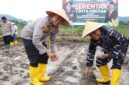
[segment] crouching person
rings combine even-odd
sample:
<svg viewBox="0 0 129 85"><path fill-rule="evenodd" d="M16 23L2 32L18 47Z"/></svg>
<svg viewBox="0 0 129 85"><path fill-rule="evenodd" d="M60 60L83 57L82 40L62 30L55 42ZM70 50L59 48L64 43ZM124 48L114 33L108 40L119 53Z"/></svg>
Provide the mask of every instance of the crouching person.
<svg viewBox="0 0 129 85"><path fill-rule="evenodd" d="M124 36L118 32L114 30L106 28L105 26L99 23L95 22L90 22L90 21L86 23L85 28L83 32L83 33L82 37L89 36L91 37L90 42L89 51L87 55L87 59L86 68L84 70L84 77L85 77L89 74L90 70L90 68L93 64L95 52L96 51L96 47L99 46L103 48L103 50L104 54L98 55L97 56L96 64L99 69L100 73L101 73L102 79L96 79L97 82L102 84L119 85L119 83L121 72L122 65L124 61L124 57L125 58L128 47L128 39ZM112 71L112 78L110 83L110 74L109 69L107 63L111 61L112 60L113 60L112 69L111 67Z"/></svg>
<svg viewBox="0 0 129 85"><path fill-rule="evenodd" d="M48 58L49 58L53 61L55 61L59 58L58 57L55 51L55 47L56 41L55 43L56 35L59 30L58 28L60 25L69 26L69 22L67 16L66 18L66 14L64 10L60 10L56 11L47 11L45 12L49 15L48 16L41 18L25 26L22 32L21 36L23 40L25 48L28 58L30 62L29 68L30 72L31 84L36 85L43 85L45 81L49 81L51 77L45 77L44 75L46 71L46 66L48 62ZM49 36L50 36L51 44L51 50L49 50L44 42L41 42L48 37Z"/></svg>

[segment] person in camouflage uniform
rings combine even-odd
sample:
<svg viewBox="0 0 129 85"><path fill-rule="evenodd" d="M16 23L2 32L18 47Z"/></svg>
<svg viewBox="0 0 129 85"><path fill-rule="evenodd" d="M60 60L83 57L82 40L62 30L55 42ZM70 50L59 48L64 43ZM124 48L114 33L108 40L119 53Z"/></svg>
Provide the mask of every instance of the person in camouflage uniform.
<svg viewBox="0 0 129 85"><path fill-rule="evenodd" d="M107 83L111 85L119 85L119 80L120 78L122 65L124 61L124 57L125 58L128 47L128 45L129 43L127 38L123 35L115 30L111 29L109 29L102 24L95 22L87 22L85 26L85 31L84 29L82 37L88 36L87 35L91 37L90 41L89 50L87 54L87 59L86 68L84 70L84 76L87 76L88 73L89 75L90 69L93 65L94 58L97 45L98 46L99 46L103 48L102 51L105 53L97 55L96 64L97 68L98 67L102 77L102 79L97 79L95 80L99 83L106 84L104 83L108 84ZM109 69L107 63L111 61L112 60L113 60L112 69L111 67L112 71L112 79L110 84L110 74Z"/></svg>

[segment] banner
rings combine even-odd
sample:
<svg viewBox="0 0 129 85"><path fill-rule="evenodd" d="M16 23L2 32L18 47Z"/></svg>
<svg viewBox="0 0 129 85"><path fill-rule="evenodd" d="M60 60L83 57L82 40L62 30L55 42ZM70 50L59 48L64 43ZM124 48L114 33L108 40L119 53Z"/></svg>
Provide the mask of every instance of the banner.
<svg viewBox="0 0 129 85"><path fill-rule="evenodd" d="M86 21L94 21L102 23L105 23L111 26L118 26L118 0L63 0L63 8L66 12L69 19L73 25L84 25Z"/></svg>

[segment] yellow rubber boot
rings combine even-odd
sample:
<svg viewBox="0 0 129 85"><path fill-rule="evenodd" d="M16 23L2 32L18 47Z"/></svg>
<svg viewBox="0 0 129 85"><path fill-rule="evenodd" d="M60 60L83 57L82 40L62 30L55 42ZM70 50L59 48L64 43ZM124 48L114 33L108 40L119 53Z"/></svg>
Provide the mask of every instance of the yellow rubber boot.
<svg viewBox="0 0 129 85"><path fill-rule="evenodd" d="M46 82L50 80L52 78L50 77L45 77L46 69L46 64L38 64L38 67L39 79L40 82Z"/></svg>
<svg viewBox="0 0 129 85"><path fill-rule="evenodd" d="M112 72L112 78L111 85L119 85L119 82L121 74L121 70L119 69L113 69Z"/></svg>
<svg viewBox="0 0 129 85"><path fill-rule="evenodd" d="M10 42L10 46L14 46L14 42Z"/></svg>
<svg viewBox="0 0 129 85"><path fill-rule="evenodd" d="M38 68L36 67L29 66L30 74L31 81L31 85L45 85L39 81L38 78Z"/></svg>
<svg viewBox="0 0 129 85"><path fill-rule="evenodd" d="M101 74L102 78L103 79L96 79L97 82L103 84L109 84L110 82L110 74L107 63L106 65L99 67L99 70Z"/></svg>
<svg viewBox="0 0 129 85"><path fill-rule="evenodd" d="M15 40L14 43L16 46L18 44L17 40Z"/></svg>

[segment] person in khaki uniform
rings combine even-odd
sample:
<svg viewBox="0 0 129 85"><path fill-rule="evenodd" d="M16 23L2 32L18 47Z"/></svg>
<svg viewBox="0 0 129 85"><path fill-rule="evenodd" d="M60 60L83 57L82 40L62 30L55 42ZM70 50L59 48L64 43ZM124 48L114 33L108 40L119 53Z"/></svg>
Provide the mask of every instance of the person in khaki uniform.
<svg viewBox="0 0 129 85"><path fill-rule="evenodd" d="M11 22L4 16L2 17L1 18L0 26L2 27L3 36L3 40L6 48L10 48L10 44L12 44L12 34L13 26Z"/></svg>
<svg viewBox="0 0 129 85"><path fill-rule="evenodd" d="M55 51L56 45L56 34L58 33L59 29L58 29L60 25L69 26L69 21L64 10L57 10L53 11L53 10L51 11L46 11L46 12L48 16L46 16L42 18L40 18L33 22L26 25L22 31L21 36L23 40L25 48L28 58L30 62L29 68L30 72L31 84L36 85L43 85L45 81L48 81L52 78L50 77L45 77L46 67L47 67L48 59L49 57L52 61L56 61L58 59L58 55L56 53L56 49ZM51 46L51 50L47 48L47 46L44 41L48 36L50 36Z"/></svg>
<svg viewBox="0 0 129 85"><path fill-rule="evenodd" d="M12 43L9 45L14 46L18 44L17 38L18 34L18 29L17 25L13 22L12 21L13 26L13 30L12 39Z"/></svg>
<svg viewBox="0 0 129 85"><path fill-rule="evenodd" d="M104 54L101 54L97 55L96 60L96 66L98 67L102 77L102 79L98 79L97 77L96 81L99 83L103 84L118 85L119 85L120 75L121 77L121 71L122 65L128 49L129 41L125 36L115 30L109 29L102 24L96 22L92 22L88 21L87 23L86 21L85 29L84 29L82 37L89 36L90 36L91 39L90 40L89 50L87 55L87 59L86 68L85 67L84 72L83 74L85 78L89 73L90 71L90 69L93 65L94 57L97 45L103 48L102 50ZM108 65L107 63L111 61L112 59L113 61L112 68L112 79L110 79L110 74L109 70Z"/></svg>

